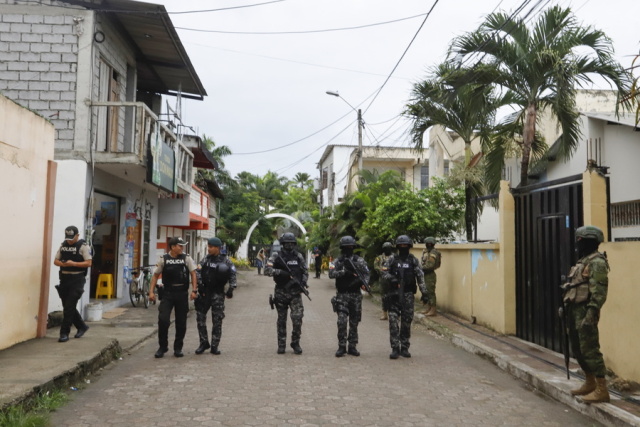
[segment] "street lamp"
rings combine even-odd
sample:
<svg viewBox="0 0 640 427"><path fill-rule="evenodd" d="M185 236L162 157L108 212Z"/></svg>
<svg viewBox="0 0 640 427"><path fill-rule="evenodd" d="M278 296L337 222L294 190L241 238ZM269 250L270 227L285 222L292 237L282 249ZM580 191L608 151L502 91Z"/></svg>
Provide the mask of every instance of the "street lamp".
<svg viewBox="0 0 640 427"><path fill-rule="evenodd" d="M361 109L357 109L357 110L336 91L326 91L326 94L337 97L341 99L355 111L357 112L358 128L358 171L362 172L363 168L363 164L362 135L363 123L362 118Z"/></svg>

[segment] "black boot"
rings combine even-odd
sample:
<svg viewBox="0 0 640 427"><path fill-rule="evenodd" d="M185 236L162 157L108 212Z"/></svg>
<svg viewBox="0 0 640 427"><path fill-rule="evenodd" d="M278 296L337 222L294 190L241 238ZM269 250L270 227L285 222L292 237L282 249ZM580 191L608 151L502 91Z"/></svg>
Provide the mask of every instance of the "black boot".
<svg viewBox="0 0 640 427"><path fill-rule="evenodd" d="M346 350L345 346L342 345L341 344L335 354L335 357L342 357L346 354Z"/></svg>
<svg viewBox="0 0 640 427"><path fill-rule="evenodd" d="M408 358L412 357L411 356L410 351L409 353L408 348L402 348L400 355L403 357Z"/></svg>
<svg viewBox="0 0 640 427"><path fill-rule="evenodd" d="M221 353L217 346L212 346L210 352L211 354L216 355L220 355Z"/></svg>
<svg viewBox="0 0 640 427"><path fill-rule="evenodd" d="M285 352L285 347L283 344L282 346L278 346L277 354L284 354Z"/></svg>
<svg viewBox="0 0 640 427"><path fill-rule="evenodd" d="M349 355L356 356L360 356L360 352L356 349L356 346L349 346L348 353Z"/></svg>
<svg viewBox="0 0 640 427"><path fill-rule="evenodd" d="M65 342L69 341L69 336L65 334L61 334L63 335L60 335L58 342Z"/></svg>
<svg viewBox="0 0 640 427"><path fill-rule="evenodd" d="M303 353L302 349L299 344L299 343L295 342L297 343L291 343L291 348L293 349L294 353L294 354L299 355Z"/></svg>
<svg viewBox="0 0 640 427"><path fill-rule="evenodd" d="M398 359L400 354L399 350L398 348L394 348L393 347L392 352L389 357L391 358L389 359Z"/></svg>
<svg viewBox="0 0 640 427"><path fill-rule="evenodd" d="M206 350L210 348L210 344L207 342L202 342L199 347L195 350L195 354L201 354Z"/></svg>

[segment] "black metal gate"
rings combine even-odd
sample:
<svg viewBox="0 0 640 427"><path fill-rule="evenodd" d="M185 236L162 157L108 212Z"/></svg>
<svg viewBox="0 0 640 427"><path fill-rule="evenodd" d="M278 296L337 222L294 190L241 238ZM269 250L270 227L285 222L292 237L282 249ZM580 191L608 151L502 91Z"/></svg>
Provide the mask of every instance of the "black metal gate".
<svg viewBox="0 0 640 427"><path fill-rule="evenodd" d="M518 188L512 190L515 199L516 265L516 335L520 338L559 352L561 351L561 331L558 314L562 276L567 274L570 267L575 262L574 241L575 229L583 224L582 175L576 175L559 180Z"/></svg>

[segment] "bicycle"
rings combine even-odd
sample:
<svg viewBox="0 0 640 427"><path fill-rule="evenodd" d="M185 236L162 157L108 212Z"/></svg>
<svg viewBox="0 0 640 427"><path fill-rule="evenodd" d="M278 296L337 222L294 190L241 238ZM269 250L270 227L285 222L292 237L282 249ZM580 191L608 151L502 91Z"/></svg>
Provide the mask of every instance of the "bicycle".
<svg viewBox="0 0 640 427"><path fill-rule="evenodd" d="M151 270L153 266L144 266L132 270L133 278L130 284L130 290L129 294L131 302L134 308L138 304L142 303L146 309L149 305L149 292L151 280Z"/></svg>

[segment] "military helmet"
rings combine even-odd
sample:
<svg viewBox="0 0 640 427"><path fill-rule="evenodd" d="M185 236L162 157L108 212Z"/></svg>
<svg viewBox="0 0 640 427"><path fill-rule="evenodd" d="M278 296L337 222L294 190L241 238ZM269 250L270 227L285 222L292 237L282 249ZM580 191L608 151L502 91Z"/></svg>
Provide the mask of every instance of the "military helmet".
<svg viewBox="0 0 640 427"><path fill-rule="evenodd" d="M589 226L585 226L579 227L576 231L575 235L576 239L591 239L595 240L599 243L602 243L604 240L604 236L603 231L599 228L595 226Z"/></svg>
<svg viewBox="0 0 640 427"><path fill-rule="evenodd" d="M409 236L405 235L400 235L396 240L396 246L403 245L408 245L409 247L413 247L413 243L411 238Z"/></svg>
<svg viewBox="0 0 640 427"><path fill-rule="evenodd" d="M208 240L207 244L210 246L222 247L222 241L217 237L213 237L209 239Z"/></svg>
<svg viewBox="0 0 640 427"><path fill-rule="evenodd" d="M425 244L430 244L435 245L436 243L436 239L433 237L427 237L424 241Z"/></svg>
<svg viewBox="0 0 640 427"><path fill-rule="evenodd" d="M393 248L393 244L390 242L384 242L382 246L383 249L389 248Z"/></svg>
<svg viewBox="0 0 640 427"><path fill-rule="evenodd" d="M340 240L340 248L342 248L348 246L353 246L353 247L357 246L356 240L351 236L347 235L348 236L343 236Z"/></svg>
<svg viewBox="0 0 640 427"><path fill-rule="evenodd" d="M283 234L279 239L280 244L289 243L297 243L296 237L295 237L293 233L289 232L287 232Z"/></svg>

